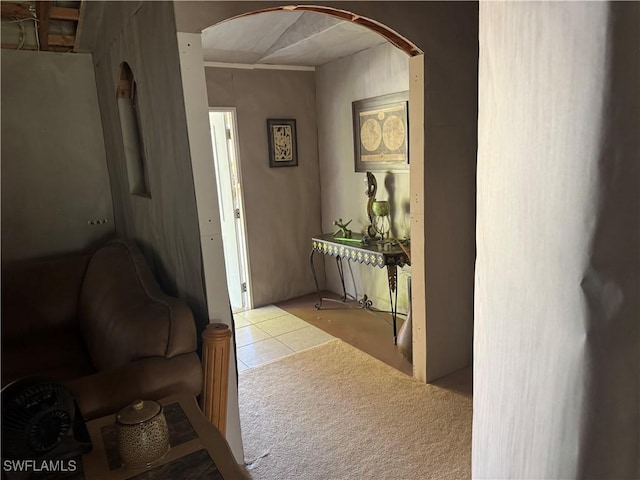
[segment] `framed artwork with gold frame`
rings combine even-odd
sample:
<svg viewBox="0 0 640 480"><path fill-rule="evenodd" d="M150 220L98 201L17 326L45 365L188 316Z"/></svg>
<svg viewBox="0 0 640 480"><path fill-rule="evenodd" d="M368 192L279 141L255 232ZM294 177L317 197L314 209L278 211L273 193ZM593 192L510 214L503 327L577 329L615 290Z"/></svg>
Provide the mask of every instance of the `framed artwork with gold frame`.
<svg viewBox="0 0 640 480"><path fill-rule="evenodd" d="M409 166L408 129L408 91L364 99L352 102L354 140L355 154L355 172L398 170L408 170Z"/></svg>

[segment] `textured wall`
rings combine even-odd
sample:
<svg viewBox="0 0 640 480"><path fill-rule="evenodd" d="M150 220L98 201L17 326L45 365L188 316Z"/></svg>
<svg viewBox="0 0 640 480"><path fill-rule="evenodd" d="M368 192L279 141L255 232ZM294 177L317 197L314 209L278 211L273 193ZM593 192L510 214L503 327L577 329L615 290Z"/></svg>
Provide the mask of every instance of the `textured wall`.
<svg viewBox="0 0 640 480"><path fill-rule="evenodd" d="M205 68L210 107L236 107L237 113L239 152L245 208L253 303L257 307L316 291L308 263L311 236L320 232L320 185L318 169L318 152L314 72ZM266 118L296 118L298 149L298 167L269 168Z"/></svg>
<svg viewBox="0 0 640 480"><path fill-rule="evenodd" d="M97 84L112 191L117 234L137 240L165 292L186 300L192 310L199 330L205 328L210 319L231 325L231 315L224 271L224 261L215 201L208 202L214 207L198 212L193 171L203 164L213 165L210 142L204 149L193 148L192 142L202 130L207 140L206 100L198 102L200 109L186 108L184 103L193 99L194 88L183 88L183 81L198 84L200 77L204 97L204 74L200 54L194 70L189 68L189 62L180 62L189 56L179 54L193 46L188 39L180 38L176 32L172 2L89 2L86 7L85 32L81 46L93 50ZM120 65L124 60L131 66L137 85L141 135L143 139L151 198L131 195L129 191L116 98L116 86ZM230 365L227 422L227 438L237 460L242 461L242 446L239 421L235 359L233 351ZM211 188L199 193L199 200L216 199L214 176L199 179L201 185L209 180ZM217 278L203 278L204 262L208 272L220 272ZM200 129L192 128L194 119Z"/></svg>
<svg viewBox="0 0 640 480"><path fill-rule="evenodd" d="M109 2L90 6L89 18L96 20L99 30L94 48L94 59L109 171L112 187L117 235L137 240L154 271L164 291L187 301L193 312L200 330L208 323L203 280L198 222L183 99L172 4L164 2ZM125 60L133 71L137 87L141 135L143 140L151 198L130 194L116 97L116 86L120 65Z"/></svg>
<svg viewBox="0 0 640 480"><path fill-rule="evenodd" d="M108 177L92 60L89 55L2 50L2 100L1 104L2 130L2 261L32 258L84 249L105 239L114 233L110 186ZM92 220L106 220L108 223L90 224Z"/></svg>
<svg viewBox="0 0 640 480"><path fill-rule="evenodd" d="M639 197L640 66L639 3L486 3L480 5L480 37L477 268L475 306L473 478L639 478L640 372L639 311Z"/></svg>
<svg viewBox="0 0 640 480"><path fill-rule="evenodd" d="M369 222L366 210L366 173L354 171L354 147L352 113L352 101L393 93L407 91L409 87L408 55L387 43L323 65L316 69L318 132L322 201L322 231L326 233L335 231L334 220L341 218L345 221L353 220L349 227L355 232L364 233ZM377 200L389 200L392 208L393 233L399 238L410 237L409 196L409 174L407 170L403 172L374 172L378 187L376 195ZM354 262L352 266L359 298L365 293L371 298L376 308L389 309L389 294L386 270L374 268ZM328 289L342 294L342 288L333 257L325 258ZM399 280L399 312L408 312L406 280ZM347 292L355 294L350 275L346 277Z"/></svg>

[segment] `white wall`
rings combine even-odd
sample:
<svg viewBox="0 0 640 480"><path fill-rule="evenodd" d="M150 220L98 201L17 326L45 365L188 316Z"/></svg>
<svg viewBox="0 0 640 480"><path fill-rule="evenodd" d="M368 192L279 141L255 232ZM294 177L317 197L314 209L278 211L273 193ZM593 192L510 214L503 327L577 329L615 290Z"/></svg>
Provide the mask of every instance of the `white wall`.
<svg viewBox="0 0 640 480"><path fill-rule="evenodd" d="M199 228L205 290L209 318L211 322L227 324L232 330L232 340L229 361L226 430L225 436L238 463L243 464L243 447L241 435L238 402L238 384L235 345L235 333L227 286L221 226L217 201L217 183L215 179L215 172L206 93L206 83L202 61L203 55L200 34L177 33L182 88L186 117L186 125L189 132L189 147L199 222Z"/></svg>
<svg viewBox="0 0 640 480"><path fill-rule="evenodd" d="M390 44L386 43L320 66L316 68L316 95L318 118L318 139L322 201L322 233L335 232L334 220L341 218L345 221L352 220L349 228L354 232L365 233L369 220L367 215L366 174L362 172L355 172L352 102L358 100L409 90L408 55ZM389 200L392 207L393 232L399 238L410 237L409 196L409 169L399 172L373 172L376 177L378 187L376 195L377 200ZM390 308L386 269L379 269L353 262L352 267L360 300L364 293L374 301L374 307L386 310ZM342 295L342 288L333 257L326 257L325 261L328 289ZM408 309L406 281L401 275L398 285L398 311L407 313ZM356 294L348 273L345 278L347 290L351 295Z"/></svg>
<svg viewBox="0 0 640 480"><path fill-rule="evenodd" d="M477 263L475 306L473 478L505 478L639 478L640 375L639 284L640 182L638 133L640 129L640 5L636 3L573 2L542 3L480 3L480 39Z"/></svg>
<svg viewBox="0 0 640 480"><path fill-rule="evenodd" d="M2 49L1 151L2 161L2 261L32 258L81 250L100 243L113 234L114 228L110 187L91 55L9 50Z"/></svg>
<svg viewBox="0 0 640 480"><path fill-rule="evenodd" d="M239 152L246 219L253 306L257 307L314 292L315 288L308 260L311 248L311 237L320 232L320 185L318 167L318 152L314 72L303 71L256 70L217 68L205 68L209 103L210 107L236 107L237 117ZM269 167L266 118L296 119L298 166L274 168Z"/></svg>

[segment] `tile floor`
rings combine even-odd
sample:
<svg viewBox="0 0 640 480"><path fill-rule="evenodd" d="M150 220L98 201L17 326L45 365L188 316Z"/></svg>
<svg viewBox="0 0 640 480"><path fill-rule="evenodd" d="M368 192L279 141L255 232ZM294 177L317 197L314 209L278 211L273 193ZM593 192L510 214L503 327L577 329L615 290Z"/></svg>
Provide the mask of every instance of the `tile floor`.
<svg viewBox="0 0 640 480"><path fill-rule="evenodd" d="M270 305L252 310L234 313L236 332L236 354L238 361L238 370L242 371L285 356L327 342L335 337L274 305Z"/></svg>

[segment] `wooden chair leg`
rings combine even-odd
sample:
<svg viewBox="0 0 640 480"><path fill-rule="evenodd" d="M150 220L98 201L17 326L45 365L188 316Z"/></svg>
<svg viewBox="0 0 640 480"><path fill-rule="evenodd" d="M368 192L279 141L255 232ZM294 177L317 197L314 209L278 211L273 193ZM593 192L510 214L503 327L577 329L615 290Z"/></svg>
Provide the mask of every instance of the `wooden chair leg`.
<svg viewBox="0 0 640 480"><path fill-rule="evenodd" d="M204 390L201 399L201 408L204 414L215 427L225 436L226 424L230 346L231 331L226 324L218 323L210 323L202 334L202 358L204 374Z"/></svg>

